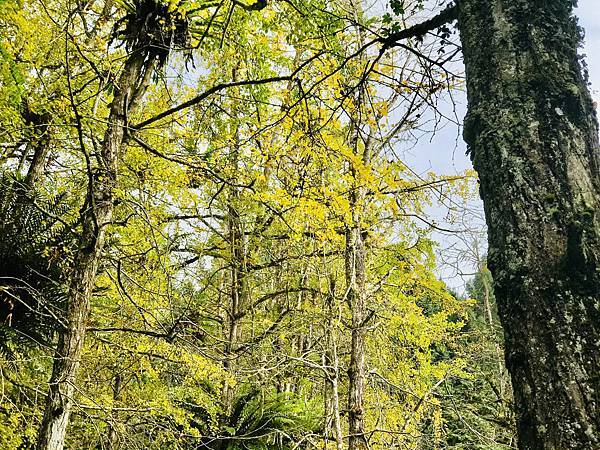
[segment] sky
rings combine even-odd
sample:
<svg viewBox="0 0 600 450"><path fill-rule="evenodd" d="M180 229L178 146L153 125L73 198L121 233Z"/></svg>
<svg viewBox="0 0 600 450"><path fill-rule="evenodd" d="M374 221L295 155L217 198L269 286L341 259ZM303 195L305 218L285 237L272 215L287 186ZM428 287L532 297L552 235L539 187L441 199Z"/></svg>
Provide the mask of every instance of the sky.
<svg viewBox="0 0 600 450"><path fill-rule="evenodd" d="M413 146L407 147L403 152L404 161L415 171L423 174L432 171L441 174L456 174L472 167L470 160L465 154L466 147L461 138L461 130L454 124L448 124L433 136L421 139ZM585 55L588 65L592 94L600 106L600 2L596 0L580 0L576 13L585 31L585 42L581 53ZM466 250L463 241L465 236L458 237L441 233L435 233L435 238L440 244L438 255L440 266L438 270L441 277L449 286L458 291L462 292L473 268L467 260L469 256L460 254ZM473 229L478 229L482 232L477 235L480 254L485 252L485 241L482 205L480 201L476 200L469 203L468 207L475 210L474 215L465 220L474 224ZM460 94L454 97L458 116L462 119L466 111L466 97ZM442 223L447 211L440 206L432 210L431 214L439 219L438 223ZM459 229L461 224L453 224L450 228ZM466 258L461 260L461 255Z"/></svg>
<svg viewBox="0 0 600 450"><path fill-rule="evenodd" d="M597 0L579 0L579 6L576 13L580 20L580 24L584 27L586 32L585 47L582 52L587 56L587 61L590 73L590 80L592 84L592 91L597 101L600 100L600 51L597 50L600 49L600 6Z"/></svg>
<svg viewBox="0 0 600 450"><path fill-rule="evenodd" d="M451 124L446 126L429 141L420 142L418 146L406 152L407 156L419 171L433 170L440 173L459 172L471 166L469 159L466 157L464 144L460 138L460 130ZM586 33L585 45L581 52L585 55L589 70L592 93L600 106L600 5L598 0L579 0L579 6L576 11L578 18ZM459 117L463 117L466 110L466 101L463 95L456 97Z"/></svg>

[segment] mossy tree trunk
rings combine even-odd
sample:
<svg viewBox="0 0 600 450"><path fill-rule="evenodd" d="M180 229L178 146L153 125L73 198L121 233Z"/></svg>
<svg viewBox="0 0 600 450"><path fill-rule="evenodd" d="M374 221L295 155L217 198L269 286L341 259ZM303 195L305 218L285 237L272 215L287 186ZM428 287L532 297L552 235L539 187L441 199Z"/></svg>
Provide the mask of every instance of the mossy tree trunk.
<svg viewBox="0 0 600 450"><path fill-rule="evenodd" d="M496 284L496 296L505 332L507 365L513 381L521 450L600 449L600 155L596 115L577 52L580 41L580 31L572 14L574 0L460 0L459 5L459 23L466 67L469 109L465 124L465 135L474 165L479 174L489 233L489 262Z"/></svg>
<svg viewBox="0 0 600 450"><path fill-rule="evenodd" d="M144 51L133 51L126 61L122 72L115 85L114 97L111 103L107 129L98 159L98 165L91 175L87 201L82 213L82 232L70 277L66 318L67 325L59 334L58 344L56 349L45 410L38 436L37 449L42 450L63 450L67 428L76 390L76 378L82 353L90 307L90 301L96 275L104 246L106 230L112 220L114 205L114 194L121 150L125 139L125 130L128 114L147 86L152 65L147 59L149 55Z"/></svg>

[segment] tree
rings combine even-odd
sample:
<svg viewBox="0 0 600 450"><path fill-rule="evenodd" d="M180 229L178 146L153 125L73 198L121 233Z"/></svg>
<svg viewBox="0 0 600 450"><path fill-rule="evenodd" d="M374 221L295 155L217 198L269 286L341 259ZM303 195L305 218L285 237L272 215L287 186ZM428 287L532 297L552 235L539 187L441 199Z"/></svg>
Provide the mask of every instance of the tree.
<svg viewBox="0 0 600 450"><path fill-rule="evenodd" d="M507 366L511 374L517 413L519 444L522 449L596 449L600 444L600 331L600 158L597 121L578 50L583 35L573 15L574 0L535 1L462 0L450 5L434 18L407 29L396 30L381 42L390 47L402 39L419 36L457 19L466 70L468 100L469 104L464 133L475 168L479 174L489 233L489 264L495 280L495 292L505 333ZM403 13L403 8L392 2L396 13Z"/></svg>
<svg viewBox="0 0 600 450"><path fill-rule="evenodd" d="M600 239L600 153L596 115L577 51L582 33L572 15L574 2L570 0L534 1L464 0L459 2L459 25L466 69L469 107L464 134L475 168L479 174L489 233L489 264L495 280L495 292L505 333L507 365L512 377L518 422L519 446L523 449L594 449L600 446Z"/></svg>
<svg viewBox="0 0 600 450"><path fill-rule="evenodd" d="M579 36L568 2L465 0L416 25L405 27L425 5L422 0L389 3L401 20L375 17L358 2L155 1L66 3L60 0L27 0L25 9L10 0L0 1L0 99L2 184L12 193L0 201L0 332L11 338L0 344L2 395L0 446L33 446L36 425L41 421L38 447L47 450L71 446L162 449L217 448L436 448L455 445L512 445L512 435L504 423L509 403L485 409L487 400L505 397L491 378L501 378L490 277L479 275L470 287L480 295L482 309L466 319L470 303L450 294L434 273L434 248L429 232L437 225L424 217L433 193L443 197L457 179L413 174L394 151L425 126L440 94L457 82L445 64L461 51L450 39L447 24L458 17L467 70L470 107L465 134L479 175L490 226L490 257L520 415L522 448L596 448L597 438L598 208L597 126L576 52ZM464 423L497 420L482 435ZM469 407L469 417L458 413L454 400ZM471 355L478 347L486 347L480 362ZM53 358L45 348L59 336ZM184 59L171 54L173 47L185 50ZM440 28L439 41L426 36Z"/></svg>
<svg viewBox="0 0 600 450"><path fill-rule="evenodd" d="M489 271L482 262L476 275L467 283L466 290L469 298L477 303L469 313L469 318L464 329L464 340L451 351L457 351L467 359L466 370L472 376L468 378L454 378L445 384L446 393L444 413L448 447L455 449L498 449L516 448L516 433L509 376L504 363L504 352L502 346L503 336L493 292L493 281Z"/></svg>
<svg viewBox="0 0 600 450"><path fill-rule="evenodd" d="M66 327L59 335L44 416L40 429L37 446L41 450L62 450L76 386L76 379L85 337L91 294L105 242L106 230L112 220L114 208L114 191L116 187L118 168L126 133L127 116L134 112L147 88L154 70L166 61L165 42L181 42L182 36L163 29L162 23L167 23L181 34L181 24L175 20L165 6L149 1L139 2L125 18L125 41L130 52L115 83L114 93L107 119L108 124L97 159L97 166L91 171L87 197L82 216L82 230L69 281L67 320ZM79 137L84 152L83 137Z"/></svg>

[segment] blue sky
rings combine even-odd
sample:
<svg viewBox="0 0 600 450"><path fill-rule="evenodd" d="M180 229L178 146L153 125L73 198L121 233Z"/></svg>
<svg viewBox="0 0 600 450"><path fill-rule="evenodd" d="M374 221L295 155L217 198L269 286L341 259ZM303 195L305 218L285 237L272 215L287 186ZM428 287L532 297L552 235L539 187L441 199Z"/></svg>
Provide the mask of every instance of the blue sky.
<svg viewBox="0 0 600 450"><path fill-rule="evenodd" d="M451 124L444 127L430 142L425 138L412 149L407 151L406 155L419 171L425 171L429 169L442 173L461 171L471 166L469 160L465 155L465 149L456 126ZM600 5L598 0L579 0L579 6L575 12L586 32L585 46L582 50L586 57L589 69L593 95L600 106L600 51L595 50L600 48ZM459 116L463 116L466 109L466 101L464 96L457 96Z"/></svg>
<svg viewBox="0 0 600 450"><path fill-rule="evenodd" d="M403 158L414 170L420 173L425 173L431 170L437 173L450 174L459 173L471 167L471 162L465 154L465 146L462 140L459 128L453 124L448 124L432 137L426 136L409 148L404 149ZM600 3L596 0L580 0L576 13L586 33L585 45L581 52L586 55L590 77L592 94L600 106L600 50L600 19ZM436 233L436 238L440 243L441 247L439 252L441 265L439 269L440 276L453 288L461 290L469 276L460 276L459 271L469 273L471 268L468 260L473 256L465 247L464 240L470 241L474 236L450 236ZM465 221L474 224L473 228L483 231L485 227L480 214L482 207L481 202L475 201L468 205L476 210L474 217L470 217ZM458 95L453 98L457 101L457 114L462 118L466 110L466 100L464 95ZM432 215L442 221L447 211L441 207L431 211ZM479 243L479 250L481 254L485 253L485 236L476 232ZM454 224L449 227L456 229L462 224ZM466 251L467 255L461 255L461 251Z"/></svg>
<svg viewBox="0 0 600 450"><path fill-rule="evenodd" d="M587 56L587 60L590 72L590 78L592 85L593 94L597 101L600 100L600 54L597 50L600 46L600 6L597 0L579 0L579 6L577 10L577 14L580 20L581 25L585 28L586 34L585 47L583 51Z"/></svg>

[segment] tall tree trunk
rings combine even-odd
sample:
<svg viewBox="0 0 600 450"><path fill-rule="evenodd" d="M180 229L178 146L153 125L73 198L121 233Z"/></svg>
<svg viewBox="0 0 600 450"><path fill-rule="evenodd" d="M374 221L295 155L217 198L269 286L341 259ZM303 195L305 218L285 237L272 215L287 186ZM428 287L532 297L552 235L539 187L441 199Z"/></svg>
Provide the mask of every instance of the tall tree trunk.
<svg viewBox="0 0 600 450"><path fill-rule="evenodd" d="M365 187L361 185L360 176L356 169L350 168L356 184L350 192L350 206L352 213L352 221L347 227L345 239L345 268L347 299L351 309L351 335L350 364L348 370L349 381L348 396L349 450L363 450L368 448L365 432L365 407L364 403L365 375L366 301L366 252L362 227L364 202L365 198ZM358 137L359 130L355 129L354 149L359 152ZM369 160L367 148L361 156L365 163Z"/></svg>
<svg viewBox="0 0 600 450"><path fill-rule="evenodd" d="M327 322L325 332L327 346L323 359L326 373L325 380L325 414L326 432L327 438L332 430L333 436L336 442L336 450L343 450L343 437L342 433L339 396L339 360L337 348L336 335L334 327L334 318L338 315L334 308L336 300L334 295L335 289L335 284L332 280L330 284L330 294L327 299ZM327 446L327 441L324 445Z"/></svg>
<svg viewBox="0 0 600 450"><path fill-rule="evenodd" d="M559 450L571 449L588 450L600 448L600 156L596 115L577 53L581 34L572 15L574 0L459 0L459 23L466 67L469 109L465 124L465 135L475 167L479 173L489 232L489 264L496 283L496 297L505 332L507 365L512 377L517 413L520 449Z"/></svg>
<svg viewBox="0 0 600 450"><path fill-rule="evenodd" d="M365 284L365 250L360 222L360 216L354 211L353 223L346 232L346 268L347 294L352 313L351 326L351 337L350 364L348 370L349 381L348 398L349 446L349 450L362 450L368 448L365 433L365 411L364 400L365 378L365 329L366 307Z"/></svg>
<svg viewBox="0 0 600 450"><path fill-rule="evenodd" d="M497 377L499 393L504 399L505 389L505 375L504 352L501 346L501 339L498 338L498 334L496 328L497 324L494 318L494 313L491 298L493 294L493 288L490 277L485 276L487 269L484 264L479 264L479 270L482 274L481 278L481 282L483 290L483 298L486 322L489 330L489 335L493 340L494 349L496 354Z"/></svg>
<svg viewBox="0 0 600 450"><path fill-rule="evenodd" d="M245 299L247 270L246 263L246 239L238 208L239 208L240 191L238 187L230 186L228 194L226 220L228 242L231 254L230 267L230 288L229 309L227 313L226 328L227 339L225 346L225 355L224 366L231 376L235 377L238 346L242 337L241 321L247 306ZM231 165L233 169L235 179L240 169L240 150L239 125L236 120L230 129L234 141L230 151ZM222 400L227 416L231 411L234 400L234 391L232 386L225 382L223 386ZM237 119L237 106L234 101L231 105L231 113L233 118ZM232 81L237 81L238 63L232 70Z"/></svg>
<svg viewBox="0 0 600 450"><path fill-rule="evenodd" d="M358 170L350 162L350 170L354 184L349 194L349 202L352 215L351 223L347 225L345 240L345 269L347 296L351 311L351 338L348 396L349 450L365 450L369 448L365 431L365 407L364 403L365 383L366 323L367 317L366 300L366 251L363 232L363 223L366 193L366 188ZM371 157L369 146L365 143L361 144L362 113L367 108L364 86L360 86L354 96L353 100L355 108L351 122L351 146L356 156L361 159L365 166L369 165ZM362 0L350 0L349 4L356 24L361 23L363 12ZM358 47L364 46L365 38L362 27L357 26L355 39ZM364 54L359 59L364 63Z"/></svg>
<svg viewBox="0 0 600 450"><path fill-rule="evenodd" d="M107 130L105 135L97 168L92 175L93 179L88 187L88 197L82 219L82 234L70 277L67 316L67 327L60 332L51 376L45 410L38 437L37 448L41 450L62 450L63 448L76 385L76 377L82 352L90 306L90 298L105 239L106 228L113 218L113 194L116 182L119 157L124 138L126 120L131 106L143 93L151 63L146 62L147 55L145 51L133 51L126 61L123 71L115 85L115 91L110 110Z"/></svg>
<svg viewBox="0 0 600 450"><path fill-rule="evenodd" d="M227 339L225 346L225 353L224 368L229 372L231 376L235 377L237 351L242 332L241 319L246 307L245 296L245 248L244 233L237 208L239 193L234 186L230 195L227 216L228 237L231 252L230 271L230 288L229 309L227 313L226 328ZM222 401L227 413L230 413L233 405L234 395L232 386L225 382L223 386ZM237 149L234 161L237 167Z"/></svg>

